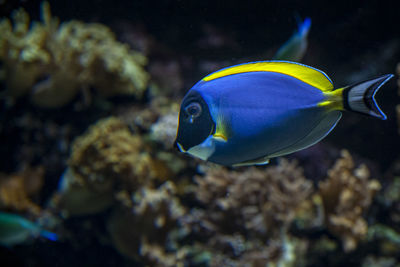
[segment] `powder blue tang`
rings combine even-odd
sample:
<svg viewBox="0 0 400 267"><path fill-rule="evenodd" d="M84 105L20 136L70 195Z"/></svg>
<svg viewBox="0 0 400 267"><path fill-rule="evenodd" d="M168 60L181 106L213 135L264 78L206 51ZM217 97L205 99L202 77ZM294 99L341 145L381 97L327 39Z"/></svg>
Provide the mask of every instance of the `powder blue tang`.
<svg viewBox="0 0 400 267"><path fill-rule="evenodd" d="M393 75L386 75L351 86L334 89L332 82L326 74L314 68L297 63L281 61L268 61L264 62L254 62L235 66L221 70L207 76L190 89L181 106L178 130L176 143L180 150L202 159L224 165L242 165L265 164L271 158L291 153L309 147L324 138L334 127L341 117L343 110L349 110L385 119L386 117L376 104L374 97L375 93L383 83L390 79ZM191 132L191 128L196 129Z"/></svg>

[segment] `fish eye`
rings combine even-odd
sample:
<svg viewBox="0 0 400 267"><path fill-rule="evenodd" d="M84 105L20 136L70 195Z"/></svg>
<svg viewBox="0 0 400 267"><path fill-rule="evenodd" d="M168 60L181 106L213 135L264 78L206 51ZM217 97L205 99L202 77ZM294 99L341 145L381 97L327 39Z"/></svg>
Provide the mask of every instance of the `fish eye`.
<svg viewBox="0 0 400 267"><path fill-rule="evenodd" d="M191 119L195 118L201 115L202 109L200 104L196 102L192 102L185 108L185 112L191 117Z"/></svg>

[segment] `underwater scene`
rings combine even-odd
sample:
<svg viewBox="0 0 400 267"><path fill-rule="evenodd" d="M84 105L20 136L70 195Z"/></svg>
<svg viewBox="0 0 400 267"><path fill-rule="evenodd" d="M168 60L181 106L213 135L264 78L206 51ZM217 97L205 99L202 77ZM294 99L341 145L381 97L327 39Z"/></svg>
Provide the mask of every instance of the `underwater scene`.
<svg viewBox="0 0 400 267"><path fill-rule="evenodd" d="M98 0L76 1L0 0L0 266L156 266L231 267L292 266L363 266L400 267L400 35L398 30L399 8L397 1L182 1Z"/></svg>

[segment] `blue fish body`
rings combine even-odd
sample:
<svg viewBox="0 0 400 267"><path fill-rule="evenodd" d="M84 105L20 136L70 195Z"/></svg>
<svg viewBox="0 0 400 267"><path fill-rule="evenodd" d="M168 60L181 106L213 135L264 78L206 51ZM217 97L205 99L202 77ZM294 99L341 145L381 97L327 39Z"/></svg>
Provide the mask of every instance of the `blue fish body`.
<svg viewBox="0 0 400 267"><path fill-rule="evenodd" d="M297 63L281 61L267 61L243 64L220 70L207 76L190 89L182 102L176 144L180 150L205 160L224 165L241 165L264 164L271 158L291 153L308 147L324 138L334 127L339 120L343 110L354 111L385 119L386 117L377 106L373 97L381 85L393 76L387 75L348 87L334 89L332 82L326 74L314 68Z"/></svg>
<svg viewBox="0 0 400 267"><path fill-rule="evenodd" d="M323 108L316 105L324 99L321 91L305 83L287 75L271 72L251 72L224 77L216 80L212 83L202 82L191 89L196 90L210 103L217 102L211 105L211 114L214 119L222 116L224 125L229 125L226 135L230 142L216 142L215 152L208 160L227 165L234 161L243 161L277 153L284 147L289 146L310 132L326 115ZM332 122L331 129L341 115L337 113L337 120ZM296 129L297 135L293 134L292 129Z"/></svg>

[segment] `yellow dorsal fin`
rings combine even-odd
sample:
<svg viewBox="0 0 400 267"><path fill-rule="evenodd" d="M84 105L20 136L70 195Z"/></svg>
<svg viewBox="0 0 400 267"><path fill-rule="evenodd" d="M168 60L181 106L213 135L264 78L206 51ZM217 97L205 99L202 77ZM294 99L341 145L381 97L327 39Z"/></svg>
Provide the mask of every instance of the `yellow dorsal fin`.
<svg viewBox="0 0 400 267"><path fill-rule="evenodd" d="M204 81L210 81L219 78L235 74L251 72L260 72L264 71L269 72L275 72L280 73L291 76L308 84L319 89L324 92L333 90L333 84L329 77L323 72L319 70L299 63L283 61L262 61L258 62L254 62L237 65L220 70L213 73L209 75L202 79Z"/></svg>

